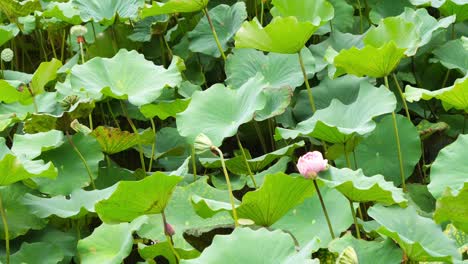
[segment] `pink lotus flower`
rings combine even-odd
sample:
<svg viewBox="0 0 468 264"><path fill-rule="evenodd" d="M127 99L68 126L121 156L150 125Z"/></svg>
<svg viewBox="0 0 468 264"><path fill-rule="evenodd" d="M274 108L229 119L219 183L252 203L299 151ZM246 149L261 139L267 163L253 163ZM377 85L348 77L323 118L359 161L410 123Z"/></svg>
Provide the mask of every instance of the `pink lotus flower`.
<svg viewBox="0 0 468 264"><path fill-rule="evenodd" d="M323 157L321 153L317 151L312 151L314 152L309 152L299 158L297 165L297 167L301 175L302 175L306 178L314 179L317 177L317 173L321 171L326 170L328 166L328 161L327 159L323 159Z"/></svg>

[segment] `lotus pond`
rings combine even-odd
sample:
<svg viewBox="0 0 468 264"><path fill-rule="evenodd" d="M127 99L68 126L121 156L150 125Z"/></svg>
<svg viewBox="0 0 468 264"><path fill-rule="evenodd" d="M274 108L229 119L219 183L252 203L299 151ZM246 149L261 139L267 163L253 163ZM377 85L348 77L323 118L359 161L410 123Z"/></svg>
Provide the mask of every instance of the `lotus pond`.
<svg viewBox="0 0 468 264"><path fill-rule="evenodd" d="M464 263L468 255L468 1L462 0L119 0L0 0L0 217L0 263L54 264L59 263L107 264L131 263L166 264L250 264L264 263L293 264L330 263L348 264L437 263Z"/></svg>

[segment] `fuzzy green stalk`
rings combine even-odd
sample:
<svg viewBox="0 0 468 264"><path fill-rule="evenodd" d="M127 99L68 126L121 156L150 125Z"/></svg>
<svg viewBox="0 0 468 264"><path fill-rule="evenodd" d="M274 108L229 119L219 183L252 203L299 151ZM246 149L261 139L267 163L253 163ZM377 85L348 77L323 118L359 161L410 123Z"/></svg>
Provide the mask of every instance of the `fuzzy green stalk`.
<svg viewBox="0 0 468 264"><path fill-rule="evenodd" d="M93 177L93 175L86 160L80 151L74 143L71 137L67 131L66 135L70 145L71 145L75 152L79 157L83 164L84 165L89 177L91 186L95 190L96 188Z"/></svg>
<svg viewBox="0 0 468 264"><path fill-rule="evenodd" d="M308 79L305 67L302 56L300 51L298 52L299 60L299 61L303 75L304 80L306 87L308 95L309 102L313 113L317 112L316 111L316 108L310 85Z"/></svg>
<svg viewBox="0 0 468 264"><path fill-rule="evenodd" d="M348 199L350 206L354 222L356 233L357 238L360 239L361 239L361 237L359 227L357 220L357 219L355 211L353 204L353 203L348 197Z"/></svg>
<svg viewBox="0 0 468 264"><path fill-rule="evenodd" d="M405 113L409 121L411 122L411 118L408 107L406 100L400 85L398 80L395 74L393 73L392 72L392 76L395 83L397 87L398 92L403 104L405 111Z"/></svg>
<svg viewBox="0 0 468 264"><path fill-rule="evenodd" d="M191 152L192 169L193 178L194 182L197 180L197 174L196 157L195 149L194 145L192 145L191 150L192 154Z"/></svg>
<svg viewBox="0 0 468 264"><path fill-rule="evenodd" d="M81 58L82 64L85 64L85 58L83 46L83 42L82 41L78 41L79 43ZM89 125L90 129L93 130L93 123L92 112L88 115Z"/></svg>
<svg viewBox="0 0 468 264"><path fill-rule="evenodd" d="M398 156L400 168L400 173L402 184L403 191L406 192L406 188L405 179L406 179L403 166L403 159L401 149L400 139L399 134L395 112L393 110L392 114L393 124L396 141L397 147ZM388 76L385 76L384 79L385 84L387 88L388 90L389 88Z"/></svg>
<svg viewBox="0 0 468 264"><path fill-rule="evenodd" d="M261 4L260 15L260 24L263 25L263 18L264 14L263 16L264 10L264 0L260 0Z"/></svg>
<svg viewBox="0 0 468 264"><path fill-rule="evenodd" d="M253 184L255 189L259 188L258 187L252 172L249 164L247 158L246 154L242 145L239 137L237 133L236 135L237 143L239 148L240 148L244 161L246 167Z"/></svg>
<svg viewBox="0 0 468 264"><path fill-rule="evenodd" d="M109 102L109 101L106 102L108 110L109 111L114 122L118 129L121 129L118 121L117 120L115 115Z"/></svg>
<svg viewBox="0 0 468 264"><path fill-rule="evenodd" d="M50 33L48 33L48 39L52 49L52 53L55 59L59 59L58 58L55 47L54 41L51 37Z"/></svg>
<svg viewBox="0 0 468 264"><path fill-rule="evenodd" d="M331 223L328 213L319 188L316 180L314 179L313 178L313 183L319 199L322 209L323 212L326 219L329 231L332 239L336 238L335 237L335 236Z"/></svg>
<svg viewBox="0 0 468 264"><path fill-rule="evenodd" d="M253 123L255 129L261 145L262 149L264 153L267 153L267 149L264 137L260 127L259 128L258 122L254 120Z"/></svg>
<svg viewBox="0 0 468 264"><path fill-rule="evenodd" d="M66 38L67 33L66 32L64 28L62 31L62 34L61 47L61 51L60 60L63 61L64 61L65 46Z"/></svg>
<svg viewBox="0 0 468 264"><path fill-rule="evenodd" d="M362 9L361 5L360 0L357 0L358 8L358 10L360 18L360 34L363 34L363 17L362 12L361 8Z"/></svg>
<svg viewBox="0 0 468 264"><path fill-rule="evenodd" d="M154 136L154 141L151 148L151 155L149 164L148 169L148 173L150 173L152 168L152 165L154 157L156 145L156 138L157 134L156 131L156 127L153 119L151 118L150 117L150 121L152 129Z"/></svg>
<svg viewBox="0 0 468 264"><path fill-rule="evenodd" d="M6 214L3 204L3 200L0 192L0 212L2 219L4 229L5 243L6 260L6 264L9 264L10 262L10 247L9 230Z"/></svg>
<svg viewBox="0 0 468 264"><path fill-rule="evenodd" d="M220 158L222 166L223 171L227 185L230 198L230 202L232 207L232 212L234 220L235 227L239 227L238 220L237 212L234 201L234 197L230 180L226 167L225 162L222 151L217 147L213 146L211 148L212 150L217 152Z"/></svg>
<svg viewBox="0 0 468 264"><path fill-rule="evenodd" d="M214 38L219 51L220 51L222 57L225 62L227 58L225 54L221 45L217 34L210 16L209 13L208 9L205 7L203 10L203 11L206 16L210 27Z"/></svg>
<svg viewBox="0 0 468 264"><path fill-rule="evenodd" d="M164 229L165 236L174 255L176 259L176 263L178 264L180 261L180 257L178 253L177 252L174 247L174 243L172 237L167 230L167 221L164 210L161 213L163 221Z"/></svg>
<svg viewBox="0 0 468 264"><path fill-rule="evenodd" d="M141 168L144 170L142 171L146 171L146 168L144 158L143 148L141 142L140 135L135 125L130 117L129 117L127 109L123 102L120 100L119 100L122 110L127 120L133 131L137 137L138 143L138 149L140 158Z"/></svg>

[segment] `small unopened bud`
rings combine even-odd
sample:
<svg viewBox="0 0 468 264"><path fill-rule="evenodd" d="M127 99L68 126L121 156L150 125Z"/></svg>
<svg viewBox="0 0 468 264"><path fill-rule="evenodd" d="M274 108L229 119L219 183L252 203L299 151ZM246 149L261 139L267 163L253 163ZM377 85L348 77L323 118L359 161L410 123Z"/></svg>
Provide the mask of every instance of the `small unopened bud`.
<svg viewBox="0 0 468 264"><path fill-rule="evenodd" d="M74 25L76 26L72 26L70 30L70 34L74 36L84 36L87 32L88 31L86 27L81 25Z"/></svg>
<svg viewBox="0 0 468 264"><path fill-rule="evenodd" d="M91 129L84 125L80 123L78 123L80 122L76 119L71 122L70 126L74 131L85 134L86 135L90 134L92 132Z"/></svg>
<svg viewBox="0 0 468 264"><path fill-rule="evenodd" d="M173 236L175 233L175 231L173 227L168 223L166 223L165 226L165 234L171 236Z"/></svg>
<svg viewBox="0 0 468 264"><path fill-rule="evenodd" d="M211 140L205 134L201 133L195 139L194 146L196 154L197 153L202 153L206 151L211 150L213 146L213 144Z"/></svg>
<svg viewBox="0 0 468 264"><path fill-rule="evenodd" d="M358 257L354 249L350 246L347 246L339 256L336 261L336 264L359 264Z"/></svg>
<svg viewBox="0 0 468 264"><path fill-rule="evenodd" d="M1 53L1 59L6 62L8 62L12 61L12 60L14 56L14 52L9 48L5 48L7 49L3 49Z"/></svg>

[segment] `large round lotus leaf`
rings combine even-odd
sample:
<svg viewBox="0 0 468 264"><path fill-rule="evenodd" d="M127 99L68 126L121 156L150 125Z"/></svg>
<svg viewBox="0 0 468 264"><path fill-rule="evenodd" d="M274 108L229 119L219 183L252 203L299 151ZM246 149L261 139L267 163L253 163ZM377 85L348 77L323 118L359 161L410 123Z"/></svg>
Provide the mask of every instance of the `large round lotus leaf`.
<svg viewBox="0 0 468 264"><path fill-rule="evenodd" d="M209 0L170 0L164 3L153 1L151 6L146 6L142 9L141 14L142 18L163 14L178 13L195 12L201 10L207 6Z"/></svg>
<svg viewBox="0 0 468 264"><path fill-rule="evenodd" d="M314 238L297 253L293 240L290 235L278 230L272 231L262 228L257 230L253 230L248 228L237 228L229 235L216 235L210 247L206 248L198 258L187 260L182 260L180 264L195 264L218 263L234 264L243 263L268 263L297 264L310 264L319 263L318 260L312 260L310 254L318 249L318 239Z"/></svg>
<svg viewBox="0 0 468 264"><path fill-rule="evenodd" d="M290 104L292 100L293 96L293 89L287 86L286 87L276 88L268 88L263 91L263 95L266 101L264 108L260 110L255 112L254 120L260 122L280 115L284 113Z"/></svg>
<svg viewBox="0 0 468 264"><path fill-rule="evenodd" d="M289 86L293 88L300 86L304 83L304 79L299 62L298 54L286 54L270 53L266 55L263 52L252 49L235 49L232 54L228 56L225 68L227 77L226 82L234 87L240 87L249 79L260 72L264 78L272 87L276 88L285 86ZM311 77L315 72L315 66L314 59L309 50L305 48L301 50L301 52L308 77Z"/></svg>
<svg viewBox="0 0 468 264"><path fill-rule="evenodd" d="M446 0L409 0L411 3L412 4L416 6L428 6L428 5L433 7L438 8L442 5L443 5Z"/></svg>
<svg viewBox="0 0 468 264"><path fill-rule="evenodd" d="M349 246L353 248L356 253L359 263L374 263L377 259L382 263L400 263L402 259L403 255L402 250L395 245L392 240L388 239L382 242L361 240L353 237L349 232L342 237L334 240L329 244L328 249L332 252L339 254L343 251Z"/></svg>
<svg viewBox="0 0 468 264"><path fill-rule="evenodd" d="M193 143L196 137L203 132L212 142L216 146L220 146L224 138L232 136L236 134L239 126L253 119L255 111L265 108L266 99L262 92L268 85L262 76L258 75L251 79L237 90L230 89L221 84L217 84L204 91L194 93L191 101L187 109L183 112L177 115L176 122L180 135L186 137L190 143Z"/></svg>
<svg viewBox="0 0 468 264"><path fill-rule="evenodd" d="M445 261L450 262L462 259L458 251L454 241L449 239L442 231L441 228L430 219L420 216L412 206L405 208L401 208L397 206L385 207L379 204L372 206L367 212L380 226L375 231L396 241L406 254L410 260L417 261Z"/></svg>
<svg viewBox="0 0 468 264"><path fill-rule="evenodd" d="M445 16L456 15L456 22L460 22L464 21L468 19L468 2L464 0L445 0L445 3L440 7L439 8L440 12Z"/></svg>
<svg viewBox="0 0 468 264"><path fill-rule="evenodd" d="M43 228L46 224L46 220L41 219L33 214L31 212L27 206L22 203L23 196L30 190L21 183L17 183L8 186L0 187L0 193L8 225L10 240L25 234L31 229L38 230ZM4 240L4 226L2 221L0 224L0 238Z"/></svg>
<svg viewBox="0 0 468 264"><path fill-rule="evenodd" d="M168 202L175 187L182 179L180 176L170 176L161 172L157 172L152 175L145 178L139 181L121 181L114 192L106 199L99 202L95 205L95 209L101 220L107 223L116 222L129 222L142 215L151 214L157 214L162 212Z"/></svg>
<svg viewBox="0 0 468 264"><path fill-rule="evenodd" d="M405 97L408 102L418 101L422 99L427 100L434 98L441 100L444 108L448 110L452 108L463 110L468 113L468 75L463 78L456 80L453 86L447 87L439 90L431 91L419 88L415 88L408 85L406 87Z"/></svg>
<svg viewBox="0 0 468 264"><path fill-rule="evenodd" d="M317 32L317 34L321 35L326 33L338 31L345 32L349 32L353 30L353 26L355 21L354 12L354 7L349 3L345 0L328 0L333 7L334 11L334 15L330 23L325 23Z"/></svg>
<svg viewBox="0 0 468 264"><path fill-rule="evenodd" d="M22 134L24 135L16 134L14 135L13 144L11 150L15 155L29 159L33 159L39 156L42 152L59 147L66 141L62 131L52 130L47 132L32 134Z"/></svg>
<svg viewBox="0 0 468 264"><path fill-rule="evenodd" d="M247 17L246 7L244 2L239 2L232 6L224 5L219 5L209 11L209 14L211 19L223 51L227 50L229 46L229 43L241 26L244 21ZM194 30L188 33L189 43L189 49L193 52L199 52L210 56L217 57L221 56L221 55L214 38L207 18L205 15L200 21L194 29Z"/></svg>
<svg viewBox="0 0 468 264"><path fill-rule="evenodd" d="M71 2L63 2L65 3L57 2L52 2L48 5L46 11L45 9L41 16L48 18L55 18L64 22L70 23L71 24L78 25L82 23L83 22L80 16L80 12L78 8L70 1Z"/></svg>
<svg viewBox="0 0 468 264"><path fill-rule="evenodd" d="M7 17L11 19L15 19L21 17L27 16L36 11L41 9L41 3L38 1L25 1L12 0L8 1L2 1L1 0L0 9Z"/></svg>
<svg viewBox="0 0 468 264"><path fill-rule="evenodd" d="M259 21L255 18L251 21L244 22L235 37L235 44L236 48L252 48L270 52L283 53L296 53L300 51L318 27L308 22L299 22L297 18L293 17L276 17L265 27L262 26Z"/></svg>
<svg viewBox="0 0 468 264"><path fill-rule="evenodd" d="M64 253L61 248L57 246L50 243L42 242L38 242L36 243L23 243L18 251L11 255L10 259L10 263L29 263L34 259L34 263L41 264L59 263L65 258Z"/></svg>
<svg viewBox="0 0 468 264"><path fill-rule="evenodd" d="M174 228L175 232L173 239L175 247L188 251L193 249L192 245L187 242L184 237L184 233L198 236L215 228L233 226L233 220L229 213L225 212L221 212L210 218L205 219L199 216L195 211L192 205L191 198L194 194L210 199L227 202L229 199L227 191L216 189L207 184L207 177L203 177L195 182L183 187L177 186L165 210L165 214L168 222ZM137 232L138 236L154 240L164 241L165 239L161 215L150 215L147 223L143 225Z"/></svg>
<svg viewBox="0 0 468 264"><path fill-rule="evenodd" d="M132 234L139 226L139 224L130 223L122 223L114 225L103 223L102 225L95 229L91 235L83 239L79 240L77 247L78 255L82 264L94 264L98 263L107 264L120 264L131 253L133 244L133 238Z"/></svg>
<svg viewBox="0 0 468 264"><path fill-rule="evenodd" d="M37 95L45 92L44 88L47 83L57 78L57 72L62 65L61 61L60 61L55 58L48 62L42 62L36 70L32 78L30 86L31 90L34 95Z"/></svg>
<svg viewBox="0 0 468 264"><path fill-rule="evenodd" d="M1 25L0 28L0 46L4 44L14 37L19 33L19 28L13 23L8 24L10 25Z"/></svg>
<svg viewBox="0 0 468 264"><path fill-rule="evenodd" d="M101 146L104 153L111 154L115 154L130 148L138 144L139 142L139 135L125 131L123 131L117 128L100 126L92 131L91 135L94 136Z"/></svg>
<svg viewBox="0 0 468 264"><path fill-rule="evenodd" d="M389 17L396 16L402 13L406 7L412 7L411 3L407 0L396 0L390 1L371 0L367 0L365 8L369 8L371 10L368 14L369 19L372 24L378 24L380 20ZM364 6L361 7L364 8Z"/></svg>
<svg viewBox="0 0 468 264"><path fill-rule="evenodd" d="M465 205L468 200L468 183L465 182L464 187L455 195L448 191L441 197L437 200L435 213L434 214L434 220L438 223L442 223L446 221L451 221L454 226L466 233L468 233L468 207Z"/></svg>
<svg viewBox="0 0 468 264"><path fill-rule="evenodd" d="M328 107L324 109L317 110L312 117L300 123L293 129L286 129L278 128L277 131L281 137L286 139L295 138L301 135L307 135L334 143L344 143L356 134L363 135L370 133L375 129L376 125L372 118L392 112L395 108L396 104L396 100L394 94L384 87L377 88L368 83L361 83L358 96L353 103L346 105L337 99L333 99Z"/></svg>
<svg viewBox="0 0 468 264"><path fill-rule="evenodd" d="M431 169L430 177L431 181L428 188L432 195L437 199L441 197L446 189L457 192L460 191L468 180L467 176L468 166L467 158L468 154L468 135L459 135L456 141L442 149L433 163Z"/></svg>
<svg viewBox="0 0 468 264"><path fill-rule="evenodd" d="M6 154L0 162L0 171L2 171L0 178L0 185L9 185L16 182L32 178L38 178L40 177L53 179L57 177L57 170L51 162L49 162L46 164L41 160L34 161L21 159L14 156L10 154Z"/></svg>
<svg viewBox="0 0 468 264"><path fill-rule="evenodd" d="M365 45L369 45L375 47L381 47L389 42L393 41L398 48L402 48L406 49L405 54L411 56L415 54L420 41L419 32L415 24L411 23L400 17L389 17L380 21L378 27L370 29L367 33L363 40Z"/></svg>
<svg viewBox="0 0 468 264"><path fill-rule="evenodd" d="M74 66L71 71L71 83L72 89L76 90L85 89L90 98L101 99L104 94L118 99L128 99L132 105L140 106L151 103L159 97L166 86L174 87L179 85L182 80L180 71L184 69L184 65L180 58L174 57L172 62L168 69L161 66L156 66L151 62L146 60L143 55L134 50L130 51L122 49L112 59L97 57L92 59L84 64Z"/></svg>
<svg viewBox="0 0 468 264"><path fill-rule="evenodd" d="M365 175L373 175L380 174L384 176L385 180L393 182L398 187L401 183L401 179L398 155L394 130L392 117L390 115L383 118L377 125L374 131L367 137L362 140L355 150L355 154L358 167L362 169ZM397 114L397 125L400 137L400 143L402 147L403 167L406 178L410 177L421 156L420 139L419 134L415 126L406 118ZM344 164L343 159L341 159L339 164ZM350 159L353 160L353 155L350 155Z"/></svg>
<svg viewBox="0 0 468 264"><path fill-rule="evenodd" d="M273 0L272 3L274 6L271 10L272 16L279 16L284 17L293 16L297 18L300 22L311 22L315 26L321 26L333 18L334 14L334 9L332 5L328 1L324 0L298 0L294 1L284 0Z"/></svg>
<svg viewBox="0 0 468 264"><path fill-rule="evenodd" d="M41 192L53 195L67 195L71 193L75 190L84 187L89 186L91 182L90 177L94 179L98 176L98 167L99 161L103 160L104 156L102 152L99 144L93 137L80 134L74 134L70 139L86 161L87 168L71 144L69 140L57 148L41 154L40 158L47 162L52 162L56 167L58 171L57 179L53 180L42 178L33 179L38 185Z"/></svg>
<svg viewBox="0 0 468 264"><path fill-rule="evenodd" d="M30 93L26 90L27 91L23 90L22 91L19 89L22 84L22 82L16 81L10 81L0 80L0 102L3 102L8 104L12 103L19 102L26 105L32 103L32 97Z"/></svg>
<svg viewBox="0 0 468 264"><path fill-rule="evenodd" d="M96 22L105 22L113 19L117 15L121 18L134 18L137 16L139 8L143 7L145 0L73 0L73 4L79 9L81 17L83 21L87 21L92 20Z"/></svg>
<svg viewBox="0 0 468 264"><path fill-rule="evenodd" d="M273 228L291 232L297 240L300 245L302 245L310 240L311 236L317 236L320 240L320 248L326 248L329 242L332 241L322 209L317 194L312 197L307 199L303 203L292 209L271 227ZM325 186L320 188L335 235L337 237L352 224L353 220L348 200L338 191Z"/></svg>
<svg viewBox="0 0 468 264"><path fill-rule="evenodd" d="M343 71L345 73L353 74L360 77L365 75L377 78L383 77L389 75L396 67L404 56L406 48L400 48L392 41L391 41L379 47L375 47L370 45L365 45L363 49L358 49L355 47L346 50L342 50L338 55L334 57L334 64L339 71Z"/></svg>
<svg viewBox="0 0 468 264"><path fill-rule="evenodd" d="M82 189L79 189L71 193L68 197L62 196L56 196L49 198L38 197L29 193L25 195L22 201L25 205L29 206L31 212L35 215L41 218L45 218L54 215L63 218L69 218L78 215L82 215L79 213L91 212L95 212L94 206L98 202L109 197L114 192L118 185L115 185L108 188L101 190L86 191Z"/></svg>
<svg viewBox="0 0 468 264"><path fill-rule="evenodd" d="M457 39L455 40L449 41L440 47L439 47L433 51L435 58L433 61L438 61L448 69L456 69L466 75L468 72L468 47L465 47L461 39Z"/></svg>
<svg viewBox="0 0 468 264"><path fill-rule="evenodd" d="M188 106L190 102L190 99L177 99L172 101L162 101L155 104L148 104L141 107L140 108L141 113L147 118L153 118L157 116L159 119L164 120L170 117L175 117L179 113L183 112Z"/></svg>
<svg viewBox="0 0 468 264"><path fill-rule="evenodd" d="M407 202L403 195L403 191L393 185L393 183L385 181L384 177L381 175L368 176L364 175L361 169L354 171L347 168L339 169L331 166L328 170L319 174L321 180L331 188L335 188L352 201L357 202L375 202L387 205L398 204L401 206L406 206Z"/></svg>

